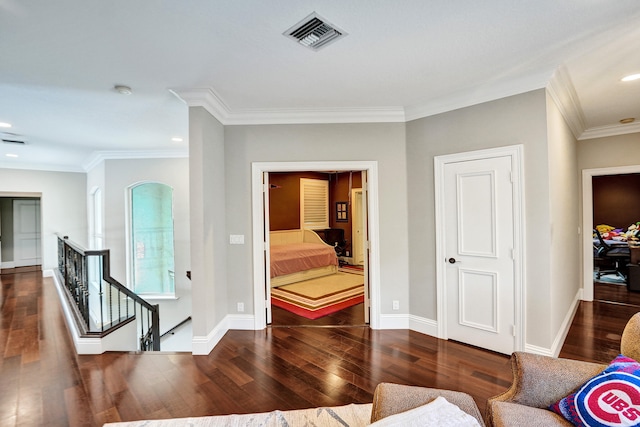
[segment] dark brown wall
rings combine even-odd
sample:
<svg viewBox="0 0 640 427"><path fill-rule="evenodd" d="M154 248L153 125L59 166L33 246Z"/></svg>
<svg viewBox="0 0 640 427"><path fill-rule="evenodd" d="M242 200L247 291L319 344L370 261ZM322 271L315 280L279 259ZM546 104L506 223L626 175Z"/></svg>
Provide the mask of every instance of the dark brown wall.
<svg viewBox="0 0 640 427"><path fill-rule="evenodd" d="M336 202L349 202L349 172L335 173L301 172L287 172L285 173L269 173L270 188L269 197L270 231L294 229L300 228L300 178L329 180L329 202L330 228L343 228L347 246L346 250L351 251L352 217L352 206L348 205L348 222L336 222ZM362 188L361 171L352 172L351 188ZM323 231L317 230L319 235L323 238Z"/></svg>
<svg viewBox="0 0 640 427"><path fill-rule="evenodd" d="M626 229L630 224L640 221L640 174L624 174L626 175L594 176L592 181L593 191L593 211L594 225L605 224L620 228Z"/></svg>
<svg viewBox="0 0 640 427"><path fill-rule="evenodd" d="M344 230L344 235L347 242L346 250L351 254L352 250L351 246L352 242L352 217L353 211L351 205L348 205L348 222L340 222L336 221L336 202L350 202L349 180L350 172L341 172L343 173L332 174L329 186L330 190L330 228L340 228ZM361 171L351 172L352 181L351 188L362 188Z"/></svg>
<svg viewBox="0 0 640 427"><path fill-rule="evenodd" d="M300 229L300 178L328 180L329 178L328 174L315 172L292 172L290 173L269 173L270 187L278 186L270 189L269 196L270 231L280 230Z"/></svg>

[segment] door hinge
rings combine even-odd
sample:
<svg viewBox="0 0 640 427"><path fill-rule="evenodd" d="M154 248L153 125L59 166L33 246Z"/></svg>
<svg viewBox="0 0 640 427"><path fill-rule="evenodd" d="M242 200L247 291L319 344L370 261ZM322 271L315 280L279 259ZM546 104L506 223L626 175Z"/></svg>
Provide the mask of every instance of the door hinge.
<svg viewBox="0 0 640 427"><path fill-rule="evenodd" d="M511 325L512 335L514 337L516 337L516 329L515 325Z"/></svg>

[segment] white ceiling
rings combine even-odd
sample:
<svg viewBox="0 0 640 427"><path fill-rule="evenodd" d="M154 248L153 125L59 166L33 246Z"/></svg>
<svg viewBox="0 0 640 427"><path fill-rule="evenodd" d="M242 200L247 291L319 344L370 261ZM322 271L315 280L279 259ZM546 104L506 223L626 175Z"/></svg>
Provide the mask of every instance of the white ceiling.
<svg viewBox="0 0 640 427"><path fill-rule="evenodd" d="M99 158L147 156L151 150L161 157L186 153L188 142L187 106L173 91L193 104L204 95L214 100L220 120L225 124L260 123L368 121L405 121L547 86L552 81L560 82L565 111L577 136L584 137L640 131L638 124L620 126L619 119L640 116L640 82L621 83L621 76L640 72L640 2L636 0L460 0L438 1L412 0L267 0L138 0L85 1L77 0L0 0L0 122L10 122L14 127L1 130L18 134L28 143L22 147L0 143L0 167L23 167L62 170L82 170ZM314 11L349 34L317 53L301 46L281 34ZM112 90L115 84L129 85L134 92L127 97ZM180 144L170 140L177 136L185 138ZM18 158L4 157L8 153L19 154Z"/></svg>

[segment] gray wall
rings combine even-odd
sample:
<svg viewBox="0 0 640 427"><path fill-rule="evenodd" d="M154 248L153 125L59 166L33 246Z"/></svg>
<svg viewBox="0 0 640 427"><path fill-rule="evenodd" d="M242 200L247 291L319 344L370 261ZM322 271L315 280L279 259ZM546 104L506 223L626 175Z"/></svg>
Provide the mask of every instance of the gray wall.
<svg viewBox="0 0 640 427"><path fill-rule="evenodd" d="M227 279L227 255L228 245L226 217L237 214L226 210L226 196L233 189L227 188L225 171L238 166L225 163L224 127L202 107L189 108L189 148L190 152L189 165L191 213L191 249L193 313L193 337L206 337L224 318L228 313L228 303L227 289L234 285ZM250 265L240 267L250 270Z"/></svg>
<svg viewBox="0 0 640 427"><path fill-rule="evenodd" d="M129 285L126 268L127 244L126 234L127 230L128 207L127 200L129 187L140 182L159 182L170 186L173 190L175 274L175 287L177 300L161 300L147 299L154 304L160 303L161 332L164 332L191 315L191 283L184 273L190 269L190 237L189 178L189 160L185 158L168 159L142 159L104 160L104 166L97 167L95 173L90 175L86 192L88 198L91 191L103 181L105 186L102 190L104 199L103 204L104 214L103 218L105 243L104 248L110 250L111 264L111 276L123 284Z"/></svg>
<svg viewBox="0 0 640 427"><path fill-rule="evenodd" d="M0 197L0 227L1 251L0 258L4 264L5 263L14 260L14 251L13 244L14 246L13 231L13 207L12 198L6 197Z"/></svg>
<svg viewBox="0 0 640 427"><path fill-rule="evenodd" d="M227 231L232 234L245 234L245 242L251 242L251 162L360 161L378 161L379 195L381 306L381 313L391 313L391 300L399 300L401 309L393 313L408 313L409 301L408 276L408 251L406 159L405 144L405 125L401 123L387 124L258 125L254 126L228 126L224 127L227 193ZM244 302L246 307L253 307L252 262L251 244L229 246L228 251L228 311L234 314L236 302Z"/></svg>
<svg viewBox="0 0 640 427"><path fill-rule="evenodd" d="M551 97L547 94L547 111L548 127L550 200L551 223L549 229L551 240L549 252L550 258L550 282L551 330L552 338L559 340L562 336L552 336L560 331L574 301L581 286L581 249L579 229L580 225L580 194L579 173L577 163L577 142L561 113Z"/></svg>
<svg viewBox="0 0 640 427"><path fill-rule="evenodd" d="M579 141L577 153L579 170L601 168L638 165L640 164L640 133L634 133L623 135L615 136Z"/></svg>
<svg viewBox="0 0 640 427"><path fill-rule="evenodd" d="M57 240L56 233L66 235L79 244L86 246L87 226L86 195L86 174L82 173L8 169L0 169L0 195L4 196L17 195L41 196L42 243L43 247L42 256L42 269L57 269Z"/></svg>
<svg viewBox="0 0 640 427"><path fill-rule="evenodd" d="M549 310L550 243L549 174L547 140L546 96L544 89L535 91L413 121L407 124L407 166L409 202L409 249L411 314L430 319L437 319L436 307L434 181L434 156L519 144L524 145L526 262L526 302L527 343L547 348L552 344Z"/></svg>

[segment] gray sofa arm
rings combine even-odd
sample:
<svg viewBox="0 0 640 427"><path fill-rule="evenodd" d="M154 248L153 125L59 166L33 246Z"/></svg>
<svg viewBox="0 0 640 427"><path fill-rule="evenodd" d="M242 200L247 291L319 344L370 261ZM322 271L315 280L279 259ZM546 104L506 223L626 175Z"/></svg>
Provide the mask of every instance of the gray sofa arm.
<svg viewBox="0 0 640 427"><path fill-rule="evenodd" d="M513 381L511 387L505 392L488 400L487 409L490 413L492 403L498 401L505 401L538 408L545 408L574 391L589 379L605 369L607 365L566 359L555 358L516 351L511 357L512 365Z"/></svg>

